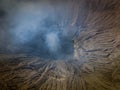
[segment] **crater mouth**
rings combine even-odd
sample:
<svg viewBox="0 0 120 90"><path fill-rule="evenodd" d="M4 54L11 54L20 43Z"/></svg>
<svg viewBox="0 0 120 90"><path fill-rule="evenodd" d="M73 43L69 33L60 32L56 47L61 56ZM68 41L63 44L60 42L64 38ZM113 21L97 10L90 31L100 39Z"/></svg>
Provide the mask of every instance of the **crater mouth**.
<svg viewBox="0 0 120 90"><path fill-rule="evenodd" d="M0 38L4 38L5 39L1 41L3 42L0 46L3 50L0 51L0 53L4 53L21 54L25 54L29 56L37 56L41 58L53 60L66 59L72 58L73 57L74 49L74 42L71 37L70 34L71 33L67 31L68 25L68 23L63 22L62 18L63 20L64 14L65 12L61 6L59 7L55 5L46 4L47 6L45 7L43 3L42 4L40 3L38 4L34 2L31 3L25 2L26 3L20 2L16 8L15 7L13 11L11 8L12 13L9 12L7 17L11 20L13 21L11 22L10 20L8 23L10 27L8 31L7 29L5 33L4 31L1 37L0 35ZM59 17L58 13L63 13ZM57 10L54 10L54 6L55 6ZM68 6L67 9L69 9ZM4 36L7 35L7 37ZM22 8L21 6L22 4ZM29 7L29 11L28 9Z"/></svg>
<svg viewBox="0 0 120 90"><path fill-rule="evenodd" d="M10 51L11 53L16 54L24 54L28 56L36 56L44 59L51 60L59 60L72 59L74 54L74 41L72 40L71 39L69 36L65 36L61 33L63 32L56 31L56 30L51 32L46 33L45 31L43 35L43 33L40 33L33 38L34 39L24 44L22 42L22 44L20 43L18 42L13 45L14 46L17 48L12 47L13 49L13 51ZM19 43L19 45L17 44Z"/></svg>

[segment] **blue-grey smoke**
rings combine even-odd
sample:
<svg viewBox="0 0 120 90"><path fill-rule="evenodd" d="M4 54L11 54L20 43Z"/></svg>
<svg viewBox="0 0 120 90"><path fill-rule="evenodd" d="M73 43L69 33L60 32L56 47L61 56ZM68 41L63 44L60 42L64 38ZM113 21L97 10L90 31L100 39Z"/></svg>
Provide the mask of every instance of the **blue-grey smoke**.
<svg viewBox="0 0 120 90"><path fill-rule="evenodd" d="M20 53L30 55L34 55L39 56L43 58L52 59L58 59L67 58L67 56L72 54L73 52L73 43L70 37L66 30L66 23L68 22L62 20L65 12L63 8L64 6L57 6L52 5L48 2L43 3L25 2L20 2L19 4L17 3L11 3L16 6L12 7L14 6L7 6L4 8L7 10L6 8L10 8L7 18L5 18L8 25L7 24L5 25L9 27L5 29L7 30L5 31L0 31L2 33L0 37L1 43L0 42L0 47L4 47L7 52L14 53ZM5 34L6 36L6 37L4 36Z"/></svg>

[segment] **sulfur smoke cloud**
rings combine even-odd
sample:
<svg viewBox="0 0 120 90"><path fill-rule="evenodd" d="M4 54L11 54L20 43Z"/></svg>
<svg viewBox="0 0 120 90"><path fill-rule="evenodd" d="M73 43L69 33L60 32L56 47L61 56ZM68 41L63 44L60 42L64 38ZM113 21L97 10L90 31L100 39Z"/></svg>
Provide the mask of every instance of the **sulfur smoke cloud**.
<svg viewBox="0 0 120 90"><path fill-rule="evenodd" d="M21 54L34 55L39 56L43 58L52 59L61 59L69 57L66 55L71 55L73 52L73 42L70 37L67 31L65 31L66 29L67 20L66 22L65 19L63 23L64 16L63 18L65 12L67 12L64 10L65 6L67 10L67 6L64 5L64 3L55 5L52 3L48 1L36 0L36 1L28 0L30 1L10 0L1 0L0 11L0 53L6 53Z"/></svg>

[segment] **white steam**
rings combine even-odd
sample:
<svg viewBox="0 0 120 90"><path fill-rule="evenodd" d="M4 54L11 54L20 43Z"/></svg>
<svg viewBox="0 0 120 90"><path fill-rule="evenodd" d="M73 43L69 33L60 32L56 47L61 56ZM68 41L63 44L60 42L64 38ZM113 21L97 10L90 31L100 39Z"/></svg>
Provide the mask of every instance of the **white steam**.
<svg viewBox="0 0 120 90"><path fill-rule="evenodd" d="M60 40L57 34L58 33L52 32L50 34L49 32L46 36L46 43L48 47L51 52L56 52L56 54L58 50L58 53L61 47L60 44Z"/></svg>

